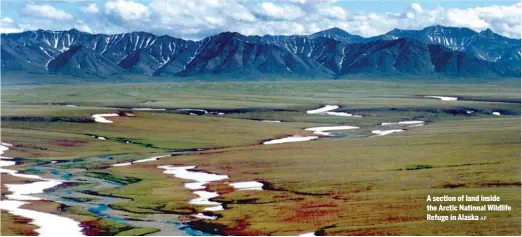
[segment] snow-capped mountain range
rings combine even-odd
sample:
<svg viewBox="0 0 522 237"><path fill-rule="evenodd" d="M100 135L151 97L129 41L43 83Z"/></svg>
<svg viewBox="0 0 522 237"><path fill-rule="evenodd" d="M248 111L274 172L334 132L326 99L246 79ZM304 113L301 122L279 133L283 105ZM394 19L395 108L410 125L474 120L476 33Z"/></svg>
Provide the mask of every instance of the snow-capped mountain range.
<svg viewBox="0 0 522 237"><path fill-rule="evenodd" d="M405 30L395 29L383 35L367 38L350 34L338 28L334 28L308 35L282 36L246 36L232 32L224 32L196 41L180 39L165 35L159 36L145 32L137 32L110 35L104 34L90 34L73 29L66 31L55 31L41 30L1 35L1 67L3 75L14 72L19 73L68 75L78 77L106 78L111 76L132 74L165 77L242 77L340 77L355 74L391 76L405 75L411 76L488 77L520 77L520 40L507 38L488 30L477 32L467 28L433 26L418 30Z"/></svg>

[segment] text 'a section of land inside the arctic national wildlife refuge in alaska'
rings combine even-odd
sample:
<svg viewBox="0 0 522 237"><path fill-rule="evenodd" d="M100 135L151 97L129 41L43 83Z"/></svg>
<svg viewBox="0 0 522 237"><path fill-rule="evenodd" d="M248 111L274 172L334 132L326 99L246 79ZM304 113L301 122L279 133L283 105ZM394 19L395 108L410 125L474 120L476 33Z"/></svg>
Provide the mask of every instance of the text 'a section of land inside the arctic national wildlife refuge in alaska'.
<svg viewBox="0 0 522 237"><path fill-rule="evenodd" d="M521 236L521 114L520 3L508 1L498 2L447 1L418 3L343 1L162 1L112 0L108 1L2 1L1 54L0 235L7 236L409 236L414 235Z"/></svg>

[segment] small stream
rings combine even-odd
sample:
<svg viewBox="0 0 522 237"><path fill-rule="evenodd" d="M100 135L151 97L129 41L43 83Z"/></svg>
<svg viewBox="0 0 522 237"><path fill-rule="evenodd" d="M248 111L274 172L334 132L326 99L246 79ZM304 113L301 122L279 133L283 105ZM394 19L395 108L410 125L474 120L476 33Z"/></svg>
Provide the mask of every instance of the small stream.
<svg viewBox="0 0 522 237"><path fill-rule="evenodd" d="M125 184L82 175L87 170L78 168L62 170L59 166L65 166L75 163L75 161L59 162L50 162L39 165L30 166L28 170L36 171L41 174L40 176L29 174L19 174L13 171L2 168L1 172L28 178L34 178L38 177L39 181L27 184L5 184L14 195L7 195L8 200L0 201L0 209L6 210L15 215L19 215L34 220L31 222L41 228L35 231L43 235L59 236L61 234L70 233L66 236L75 236L82 235L82 230L78 222L71 219L55 215L19 208L26 201L18 201L21 197L25 200L46 200L64 204L68 206L78 206L96 216L137 227L152 228L159 229L159 231L150 235L173 236L185 235L204 236L211 236L211 234L192 229L187 222L179 221L180 215L174 214L141 214L139 219L133 218L133 214L125 211L111 209L110 204L129 202L129 199L102 195L98 195L97 192L105 189L121 187ZM15 165L13 161L2 160L2 166ZM162 156L139 160L143 162L155 160L164 156ZM60 233L56 233L56 223L61 223ZM86 188L82 185L70 185L75 183L90 185ZM94 156L84 161L100 159ZM6 146L2 146L3 151L7 150ZM44 177L53 177L48 179ZM54 180L58 178L63 180ZM62 232L69 230L70 232Z"/></svg>
<svg viewBox="0 0 522 237"><path fill-rule="evenodd" d="M4 167L15 165L17 163L9 160L12 158L3 156L3 153L8 150L12 145L8 143L1 143L0 148L0 173L6 173L13 176L28 179L35 180L34 182L18 184L4 184L11 194L4 196L8 199L0 200L0 209L1 209L16 216L20 216L31 219L30 223L39 227L35 230L39 235L52 236L57 236L61 235L70 236L83 236L82 230L79 222L69 218L38 211L23 208L23 206L30 203L30 201L43 200L50 200L39 195L45 190L59 185L64 182L60 180L42 178L41 176L21 174L14 170L5 169ZM58 230L56 226L62 227Z"/></svg>
<svg viewBox="0 0 522 237"><path fill-rule="evenodd" d="M43 199L72 206L78 206L96 216L137 227L160 229L154 235L170 236L175 235L185 235L208 236L212 234L192 229L189 222L179 222L181 216L176 214L141 214L138 220L133 213L110 208L111 204L120 204L130 201L125 198L97 194L102 190L121 187L126 184L83 175L86 170L81 168L61 169L65 166L70 165L75 166L75 160L61 162L50 162L39 165L30 166L29 170L37 171L48 178L30 174L20 174L16 171L0 168L1 172L16 176L37 180L36 182L25 184L6 184L6 186L13 194L5 196L10 200L3 200L0 207L16 215L20 215L31 219L40 228L37 232L45 230L50 231L48 227L51 223L43 221L43 219L63 222L64 228L71 231L70 236L82 234L79 223L71 219L50 214L20 208L26 201ZM171 174L175 177L190 181L185 184L185 188L189 189L198 197L190 200L188 204L207 206L203 208L204 213L197 213L190 216L201 219L217 219L220 215L212 215L212 213L225 210L224 206L220 203L212 200L222 194L207 190L207 184L214 182L223 182L233 187L235 191L244 191L263 190L263 183L256 181L248 181L231 183L223 181L229 179L229 175L213 174L198 170L193 166L176 166L166 165L157 167L163 169L164 173ZM264 145L277 144L291 142L301 142L315 140L320 138L333 136L332 131L360 129L354 126L329 126L327 127L312 127L304 130L314 133L315 136L302 136L296 135L265 141ZM383 123L379 125L387 130L374 130L370 132L376 136L382 136L397 132L403 132L405 126L412 127L424 125L424 121L401 121L389 123ZM340 112L333 112L340 107L336 105L327 105L321 108L307 111L308 114L355 117L361 116ZM127 162L112 164L112 166L128 166L138 163L155 161L169 155L163 155ZM92 116L96 122L109 124L114 122L106 118L120 116L117 112L112 114L96 114ZM10 166L16 163L1 155L0 166ZM9 149L9 144L3 142L0 148L0 155ZM79 161L99 161L99 157L90 157ZM206 114L207 111L193 109L187 112ZM106 139L103 137L95 137L102 140ZM123 116L134 116L130 113ZM262 122L276 122L263 120ZM74 183L83 185L69 185ZM85 185L89 185L86 191ZM305 233L309 235L314 233Z"/></svg>

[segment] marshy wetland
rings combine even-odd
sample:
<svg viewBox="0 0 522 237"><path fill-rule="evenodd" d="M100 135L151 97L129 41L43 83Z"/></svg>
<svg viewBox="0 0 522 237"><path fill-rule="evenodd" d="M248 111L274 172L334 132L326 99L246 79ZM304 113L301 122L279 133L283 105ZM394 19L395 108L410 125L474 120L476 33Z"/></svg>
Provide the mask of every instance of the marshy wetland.
<svg viewBox="0 0 522 237"><path fill-rule="evenodd" d="M1 162L2 194L0 204L2 215L2 235L32 235L44 232L50 234L49 221L60 223L72 235L455 235L520 235L520 207L521 193L520 170L520 79L487 82L355 81L207 82L53 85L11 85L2 87ZM498 195L513 211L489 213L486 222L435 222L426 220L426 195Z"/></svg>

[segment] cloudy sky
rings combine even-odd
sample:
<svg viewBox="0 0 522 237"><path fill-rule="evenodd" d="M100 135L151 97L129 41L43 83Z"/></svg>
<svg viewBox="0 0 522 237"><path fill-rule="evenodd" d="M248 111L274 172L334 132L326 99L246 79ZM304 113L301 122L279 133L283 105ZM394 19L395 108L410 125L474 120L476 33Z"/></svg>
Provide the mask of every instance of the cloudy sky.
<svg viewBox="0 0 522 237"><path fill-rule="evenodd" d="M438 24L448 26L468 27L477 31L489 28L502 35L514 38L520 38L521 30L521 3L516 0L477 1L469 0L410 1L406 0L288 0L188 0L184 1L168 0L112 0L108 1L60 0L1 0L1 33L8 33L39 29L61 30L74 28L91 33L121 33L135 31L145 31L161 35L166 34L177 37L197 40L222 31L234 31L249 35L280 34L286 35L297 34L308 34L333 27L339 27L351 33L367 37L385 33L395 28L408 29L421 29L427 26Z"/></svg>

